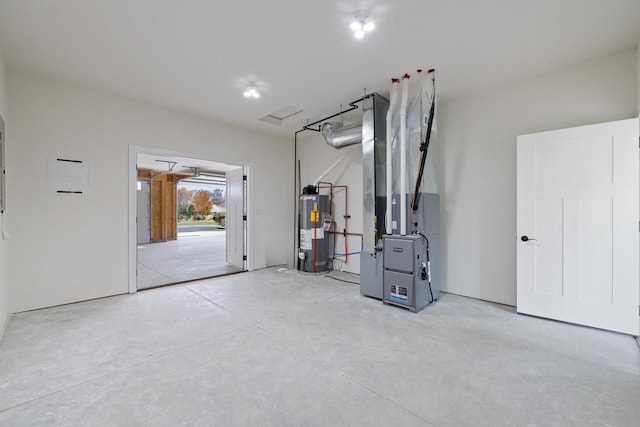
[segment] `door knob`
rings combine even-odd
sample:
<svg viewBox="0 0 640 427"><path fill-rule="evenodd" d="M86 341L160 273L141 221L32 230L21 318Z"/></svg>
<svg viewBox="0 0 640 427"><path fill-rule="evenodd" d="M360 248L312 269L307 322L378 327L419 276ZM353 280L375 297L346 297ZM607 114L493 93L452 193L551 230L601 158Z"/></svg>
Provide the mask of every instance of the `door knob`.
<svg viewBox="0 0 640 427"><path fill-rule="evenodd" d="M532 241L537 241L537 239L531 238L527 237L529 236L524 235L520 237L523 242Z"/></svg>

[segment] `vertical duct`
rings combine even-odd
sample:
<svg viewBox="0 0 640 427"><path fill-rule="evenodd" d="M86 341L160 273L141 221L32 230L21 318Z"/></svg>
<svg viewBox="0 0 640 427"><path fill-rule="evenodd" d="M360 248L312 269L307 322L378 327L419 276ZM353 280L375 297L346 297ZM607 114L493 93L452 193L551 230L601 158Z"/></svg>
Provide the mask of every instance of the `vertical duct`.
<svg viewBox="0 0 640 427"><path fill-rule="evenodd" d="M363 240L364 250L374 254L377 243L383 232L384 213L386 193L385 166L386 166L385 119L389 104L387 100L378 94L367 96L363 101L362 141L363 166Z"/></svg>
<svg viewBox="0 0 640 427"><path fill-rule="evenodd" d="M382 299L383 295L383 270L382 257L379 253L378 242L382 235L387 192L385 174L386 154L385 127L386 123L385 119L390 101L377 94L366 96L363 102L362 148L363 156L363 246L360 259L360 294L375 298Z"/></svg>
<svg viewBox="0 0 640 427"><path fill-rule="evenodd" d="M408 93L409 75L405 74L403 77L402 86L402 98L400 112L400 151L399 149L400 160L400 235L406 235L406 203L402 202L405 200L407 192L406 184L406 151L407 129L407 115Z"/></svg>
<svg viewBox="0 0 640 427"><path fill-rule="evenodd" d="M392 136L393 138L392 127L393 110L394 110L397 98L397 92L399 80L394 78L392 81L392 85L390 95L390 102L386 117L386 198L386 205L385 228L386 234L392 234L392 201L393 181Z"/></svg>

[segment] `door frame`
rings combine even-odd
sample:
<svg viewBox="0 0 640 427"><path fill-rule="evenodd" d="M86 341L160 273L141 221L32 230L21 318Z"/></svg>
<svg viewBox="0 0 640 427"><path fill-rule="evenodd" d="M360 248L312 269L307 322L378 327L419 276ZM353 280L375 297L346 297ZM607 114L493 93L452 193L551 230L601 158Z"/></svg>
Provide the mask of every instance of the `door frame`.
<svg viewBox="0 0 640 427"><path fill-rule="evenodd" d="M240 221L242 232L242 251L243 255L242 266L242 270L247 270L247 261L246 257L247 249L247 237L248 231L246 217L248 220L247 211L247 181L245 177L247 177L246 167L242 167L232 171L225 172L226 189L225 198L225 204L227 209L231 206L229 203L229 196L230 192L229 175L231 172L239 174L241 178L242 194L242 209ZM229 249L230 235L228 232L225 237L225 261L232 266L237 267L239 266L230 262L229 261ZM227 211L225 222L225 224L229 224L229 216Z"/></svg>
<svg viewBox="0 0 640 427"><path fill-rule="evenodd" d="M137 293L137 225L136 221L137 213L137 158L138 154L192 158L221 163L226 163L231 165L243 167L247 176L246 199L247 228L246 233L247 271L253 271L253 225L254 221L253 214L253 182L251 173L253 164L247 162L216 158L209 155L184 152L143 146L129 145L128 183L128 293Z"/></svg>
<svg viewBox="0 0 640 427"><path fill-rule="evenodd" d="M148 200L146 200L149 207L148 226L148 232L145 236L145 240L147 241L142 244L151 243L151 230L152 226L151 221L151 180L137 179L136 186L138 183L142 183L140 187L144 188L145 184L148 185ZM137 210L139 206L140 200L140 194L137 194L141 191L145 191L144 190L137 190L136 199L136 217L138 220L139 216ZM138 226L140 222L136 221L136 230L137 228L136 238L137 244L141 244L139 243L140 237L139 228Z"/></svg>

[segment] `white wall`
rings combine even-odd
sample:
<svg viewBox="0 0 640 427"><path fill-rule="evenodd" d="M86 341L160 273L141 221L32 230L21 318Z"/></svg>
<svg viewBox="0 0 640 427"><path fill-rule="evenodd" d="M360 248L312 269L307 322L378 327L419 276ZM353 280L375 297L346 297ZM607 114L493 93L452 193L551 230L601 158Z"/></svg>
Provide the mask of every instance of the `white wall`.
<svg viewBox="0 0 640 427"><path fill-rule="evenodd" d="M444 291L512 305L516 304L516 137L521 134L630 118L636 114L636 96L637 76L634 61L635 49L594 60L490 91L441 103L439 113L439 135L442 139L441 163L444 171L443 237L445 270Z"/></svg>
<svg viewBox="0 0 640 427"><path fill-rule="evenodd" d="M8 315L8 276L7 272L9 263L8 260L9 257L8 240L3 240L0 236L0 338L1 338L5 328ZM0 114L3 118L5 122L5 132L8 127L8 115L6 89L6 69L0 52ZM5 135L5 143L8 139Z"/></svg>
<svg viewBox="0 0 640 427"><path fill-rule="evenodd" d="M10 269L10 310L14 312L123 293L128 291L128 152L130 144L195 154L230 163L252 165L254 229L252 257L255 268L283 264L292 259L293 219L292 183L293 179L292 141L226 125L174 111L121 98L52 80L10 72L8 80L9 105L12 119L8 169L11 177L8 193L12 206ZM46 158L49 154L89 160L90 194L86 196L68 196L51 194L46 192Z"/></svg>

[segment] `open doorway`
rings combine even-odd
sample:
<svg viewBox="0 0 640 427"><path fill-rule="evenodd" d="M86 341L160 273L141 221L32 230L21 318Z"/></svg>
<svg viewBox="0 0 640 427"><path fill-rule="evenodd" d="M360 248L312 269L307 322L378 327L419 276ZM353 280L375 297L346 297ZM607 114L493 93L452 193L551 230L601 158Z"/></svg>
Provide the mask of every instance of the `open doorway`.
<svg viewBox="0 0 640 427"><path fill-rule="evenodd" d="M246 167L190 157L161 154L135 153L136 193L136 290L144 289L246 271Z"/></svg>

